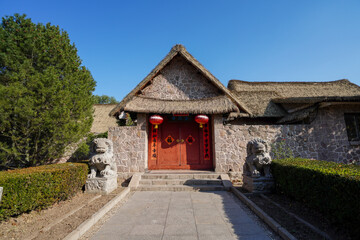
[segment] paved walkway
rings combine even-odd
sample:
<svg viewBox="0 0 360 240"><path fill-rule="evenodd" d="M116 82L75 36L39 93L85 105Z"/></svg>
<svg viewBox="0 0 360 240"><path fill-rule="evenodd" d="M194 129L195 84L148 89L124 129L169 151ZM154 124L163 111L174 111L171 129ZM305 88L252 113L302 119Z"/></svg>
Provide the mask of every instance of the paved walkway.
<svg viewBox="0 0 360 240"><path fill-rule="evenodd" d="M135 192L133 196L122 206L116 214L105 223L102 228L91 238L95 240L116 239L133 240L131 239L148 240L158 239L166 240L170 239L183 240L194 240L196 239L213 240L251 239L256 240L270 239L269 232L259 225L248 213L240 201L230 193L223 191L217 192Z"/></svg>

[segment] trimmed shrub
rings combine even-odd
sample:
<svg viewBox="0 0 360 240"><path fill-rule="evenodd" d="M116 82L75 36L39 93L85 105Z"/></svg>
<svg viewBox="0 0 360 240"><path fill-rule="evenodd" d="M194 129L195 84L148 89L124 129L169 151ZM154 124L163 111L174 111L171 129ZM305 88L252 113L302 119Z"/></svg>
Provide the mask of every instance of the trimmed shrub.
<svg viewBox="0 0 360 240"><path fill-rule="evenodd" d="M360 236L360 231L358 227L360 220L360 166L340 164L339 163L297 158L287 158L289 159L274 160L272 164L272 172L275 180L277 192L282 193L302 202L311 207L323 213L327 218L335 223L347 228L356 236Z"/></svg>
<svg viewBox="0 0 360 240"><path fill-rule="evenodd" d="M88 170L87 164L81 163L67 163L61 164L45 165L41 166L0 172L0 186L4 187L3 192L2 200L0 204L0 221L16 215L36 209L41 209L61 200L65 200L81 190L86 181Z"/></svg>

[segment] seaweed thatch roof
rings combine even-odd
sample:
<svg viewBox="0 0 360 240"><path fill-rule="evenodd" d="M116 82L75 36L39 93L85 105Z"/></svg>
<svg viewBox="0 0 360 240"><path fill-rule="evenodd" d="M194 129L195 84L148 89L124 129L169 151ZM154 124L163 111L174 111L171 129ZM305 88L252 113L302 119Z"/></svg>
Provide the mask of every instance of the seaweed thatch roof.
<svg viewBox="0 0 360 240"><path fill-rule="evenodd" d="M125 111L136 112L149 113L149 112L169 114L187 113L194 114L221 114L225 113L234 112L238 110L238 109L231 101L228 97L224 96L220 96L211 98L192 100L169 100L157 99L135 96L124 108Z"/></svg>
<svg viewBox="0 0 360 240"><path fill-rule="evenodd" d="M229 90L249 109L253 117L271 117L284 116L285 111L280 104L314 104L319 102L330 101L337 102L358 101L360 96L360 87L345 79L341 80L326 82L250 82L239 80L230 80L228 86Z"/></svg>
<svg viewBox="0 0 360 240"><path fill-rule="evenodd" d="M272 100L273 102L277 103L281 103L285 104L290 103L288 104L295 103L299 103L304 104L308 103L310 104L322 102L359 102L360 100L360 95L356 95L358 96L331 96L311 97L304 97L284 98L276 98Z"/></svg>
<svg viewBox="0 0 360 240"><path fill-rule="evenodd" d="M224 96L228 97L229 101L233 103L234 107L238 108L237 111L241 111L250 114L250 112L241 101L237 98L216 78L204 67L190 54L187 51L184 46L178 44L174 46L164 59L128 94L110 113L111 117L126 109L130 109L130 108L134 111L139 112L140 110L145 111L145 109L149 107L154 106L154 99L152 100L145 101L138 96L141 90L145 88L152 80L153 78L157 76L164 67L176 56L180 55L191 64L205 77L224 94ZM180 101L173 101L172 103L175 108L171 111L176 111L178 112L183 109L184 104L188 110L193 112L201 110L204 110L200 112L203 113L207 112L211 107L218 108L220 107L215 105L210 105L205 107L205 101L209 104L218 103L214 100L204 100L201 105L205 108L201 109L195 106L194 102L187 100L183 100L180 105ZM228 103L224 104L225 108L221 110L223 113L227 106L228 107ZM144 104L140 106L139 105L140 100ZM161 107L156 108L161 111L162 107ZM135 106L138 106L142 108L135 108ZM150 110L146 111L150 113ZM126 106L129 104L131 106ZM163 113L158 111L156 112Z"/></svg>
<svg viewBox="0 0 360 240"><path fill-rule="evenodd" d="M248 109L252 112L253 116L279 117L284 116L286 113L283 109L276 104L271 101L273 98L277 98L281 96L277 93L273 91L239 91L237 92L233 92L236 97L246 105Z"/></svg>
<svg viewBox="0 0 360 240"><path fill-rule="evenodd" d="M117 121L115 118L109 116L109 112L117 105L115 104L94 104L93 107L94 111L93 118L94 118L92 126L90 132L95 133L102 133L108 131L108 128L118 126Z"/></svg>

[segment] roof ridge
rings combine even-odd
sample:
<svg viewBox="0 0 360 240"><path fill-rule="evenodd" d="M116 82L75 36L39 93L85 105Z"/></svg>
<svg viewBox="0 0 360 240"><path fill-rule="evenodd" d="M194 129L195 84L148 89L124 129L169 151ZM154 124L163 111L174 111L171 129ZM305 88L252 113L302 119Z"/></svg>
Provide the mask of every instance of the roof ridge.
<svg viewBox="0 0 360 240"><path fill-rule="evenodd" d="M347 79L343 79L328 81L249 81L233 79L231 81L230 79L228 84L230 84L230 82L251 83L250 84L265 84L269 83L270 84L274 83L279 84L287 84L291 83L292 84L296 83L305 84L314 84L321 83L319 84L326 83L349 83L353 84L357 86L357 85L351 82Z"/></svg>
<svg viewBox="0 0 360 240"><path fill-rule="evenodd" d="M179 52L182 51L187 51L184 45L180 44L177 44L173 46L172 49L174 49L174 50Z"/></svg>
<svg viewBox="0 0 360 240"><path fill-rule="evenodd" d="M257 92L276 93L278 94L278 92L274 90L240 90L238 91L234 90L230 90L234 92L235 91L236 93L240 93L241 91L241 93L250 92Z"/></svg>
<svg viewBox="0 0 360 240"><path fill-rule="evenodd" d="M226 97L225 95L220 95L212 97L197 99L165 99L149 97L141 96L133 96L135 97L145 99L154 100L174 102L179 101L177 102L186 101L203 101L219 99Z"/></svg>

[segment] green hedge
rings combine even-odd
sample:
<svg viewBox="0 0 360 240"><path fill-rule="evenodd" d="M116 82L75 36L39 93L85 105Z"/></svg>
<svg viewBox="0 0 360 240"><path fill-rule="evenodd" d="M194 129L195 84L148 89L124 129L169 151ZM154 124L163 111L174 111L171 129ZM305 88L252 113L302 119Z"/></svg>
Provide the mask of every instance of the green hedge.
<svg viewBox="0 0 360 240"><path fill-rule="evenodd" d="M0 186L4 188L2 199L0 205L0 221L16 215L36 209L40 209L48 206L56 202L67 199L76 193L82 190L83 185L85 184L88 172L88 168L87 164L81 163L67 163L63 164L55 164L0 172Z"/></svg>
<svg viewBox="0 0 360 240"><path fill-rule="evenodd" d="M274 160L272 164L272 171L276 185L276 191L284 194L303 202L309 206L320 211L329 219L338 224L351 230L356 236L360 236L359 224L360 222L360 166L340 164L332 162L295 158Z"/></svg>

